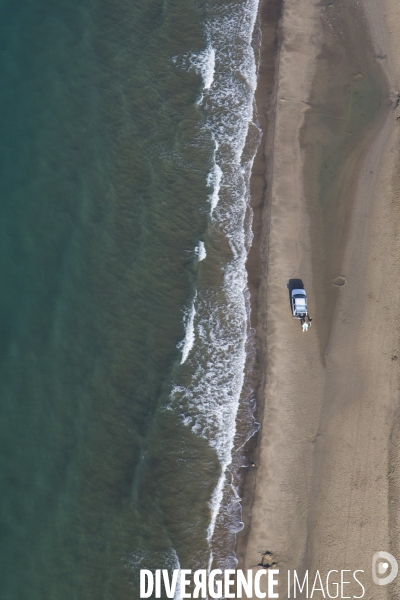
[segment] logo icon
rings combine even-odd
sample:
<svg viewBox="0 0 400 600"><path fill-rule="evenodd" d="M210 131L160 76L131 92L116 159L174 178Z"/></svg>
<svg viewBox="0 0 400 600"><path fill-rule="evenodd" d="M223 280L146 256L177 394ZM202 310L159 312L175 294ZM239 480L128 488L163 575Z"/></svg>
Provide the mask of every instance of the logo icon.
<svg viewBox="0 0 400 600"><path fill-rule="evenodd" d="M381 586L386 585L392 582L396 577L398 573L398 565L397 561L394 556L387 552L383 551L380 551L375 553L372 559L372 575L374 583ZM382 576L388 573L386 576L382 577Z"/></svg>

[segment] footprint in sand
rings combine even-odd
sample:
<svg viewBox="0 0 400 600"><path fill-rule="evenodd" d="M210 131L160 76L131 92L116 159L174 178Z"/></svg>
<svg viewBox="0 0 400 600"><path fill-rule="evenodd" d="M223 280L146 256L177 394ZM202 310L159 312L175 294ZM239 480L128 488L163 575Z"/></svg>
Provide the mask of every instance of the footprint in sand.
<svg viewBox="0 0 400 600"><path fill-rule="evenodd" d="M339 276L335 278L330 282L333 285L341 287L345 285L346 283L346 278L343 276Z"/></svg>

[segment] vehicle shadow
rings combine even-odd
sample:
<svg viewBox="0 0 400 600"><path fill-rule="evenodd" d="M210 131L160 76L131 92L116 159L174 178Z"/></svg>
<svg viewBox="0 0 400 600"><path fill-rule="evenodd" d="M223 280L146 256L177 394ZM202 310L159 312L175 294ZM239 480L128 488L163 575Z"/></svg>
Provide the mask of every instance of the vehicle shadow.
<svg viewBox="0 0 400 600"><path fill-rule="evenodd" d="M304 284L302 280L294 278L295 279L289 279L287 286L289 294L288 297L289 301L290 311L292 312L291 298L291 294L293 289L304 289Z"/></svg>

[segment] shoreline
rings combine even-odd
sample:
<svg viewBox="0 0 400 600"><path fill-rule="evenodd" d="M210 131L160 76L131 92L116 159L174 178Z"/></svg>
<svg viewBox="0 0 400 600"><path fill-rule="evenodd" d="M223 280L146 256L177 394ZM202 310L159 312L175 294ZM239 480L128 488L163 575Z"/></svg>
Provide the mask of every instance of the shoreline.
<svg viewBox="0 0 400 600"><path fill-rule="evenodd" d="M308 167L316 168L299 140L308 126L307 118L316 70L321 64L321 47L326 41L320 20L322 9L307 1L299 11L294 2L286 1L281 24L275 23L275 42L281 27L281 51L275 84L278 94L276 115L271 124L273 102L269 104L269 120L264 120L263 132L264 146L258 150L264 160L262 216L255 214L262 232L262 275L255 305L258 310L257 330L259 361L259 417L262 424L253 451L257 468L250 470L243 485L243 529L237 539L238 568L252 568L275 561L281 571L310 569L365 568L369 574L372 548L390 551L397 543L388 530L389 521L400 531L397 502L393 499L400 486L397 474L387 479L385 466L390 457L397 466L400 443L398 429L391 430L391 418L397 407L397 374L393 373L395 337L400 334L400 325L394 309L399 284L388 284L400 274L394 259L382 268L384 238L400 221L393 198L397 188L394 179L399 131L392 128L395 122L393 98L397 80L392 63L396 63L380 13L370 0L363 3L375 49L370 48L370 64L385 66L390 87L379 119L366 129L338 170L344 175L339 197L350 196L343 209L330 216L341 237L339 257L329 266L314 263L326 241L324 234L311 235L321 217L317 201L304 186L304 177L313 178ZM291 276L304 279L314 328L304 337L291 320L286 285ZM392 18L397 9L391 0L385 2L391 29L400 34L399 22ZM253 168L252 189L260 198L261 160ZM390 308L381 296L378 282L382 271L387 275L385 291L393 301ZM382 504L392 506L376 527L370 524ZM386 483L377 500L369 489L380 476ZM386 335L382 333L379 302L384 303ZM334 304L326 310L324 299L334 287ZM263 81L260 68L257 104L259 116ZM376 397L384 396L377 404L364 384L368 379ZM396 235L389 236L393 256L397 256ZM332 286L332 279L343 275L345 286ZM354 36L353 15L347 14L347 24ZM363 434L359 427L364 421L370 435ZM383 365L379 351L390 358ZM373 339L377 348L372 350L368 339ZM345 463L352 460L353 468L348 470ZM338 243L335 237L327 253ZM358 539L359 547L354 547L353 537ZM371 297L380 296L374 306ZM382 588L377 597L386 597ZM276 128L275 140L270 134Z"/></svg>
<svg viewBox="0 0 400 600"><path fill-rule="evenodd" d="M250 295L251 315L251 327L256 331L256 349L257 355L256 364L252 378L256 392L257 402L255 417L261 424L264 406L259 397L266 371L262 367L266 350L264 342L265 311L263 307L261 290L265 283L266 262L262 258L262 247L268 240L269 219L268 218L270 190L267 181L267 174L270 170L273 159L273 140L274 136L277 74L280 48L279 30L284 0L261 0L258 15L258 26L261 32L261 39L259 53L259 64L258 81L255 97L257 116L257 123L263 133L253 163L250 185L250 205L253 212L252 226L253 238L246 265ZM242 481L240 491L244 528L238 535L236 545L236 555L240 563L246 546L257 470L250 468ZM246 455L251 463L257 461L260 431L259 429L246 444Z"/></svg>

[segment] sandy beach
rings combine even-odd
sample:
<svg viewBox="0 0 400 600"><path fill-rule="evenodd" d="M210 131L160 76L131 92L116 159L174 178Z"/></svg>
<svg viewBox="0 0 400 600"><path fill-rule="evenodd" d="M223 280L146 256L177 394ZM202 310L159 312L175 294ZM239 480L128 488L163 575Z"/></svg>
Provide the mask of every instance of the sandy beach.
<svg viewBox="0 0 400 600"><path fill-rule="evenodd" d="M387 586L378 586L372 581L371 564L373 554L383 549L400 559L400 463L399 390L400 343L399 295L400 291L400 113L397 98L400 75L400 5L393 0L349 2L344 6L330 2L288 0L275 13L275 31L261 54L260 80L263 85L263 56L269 65L270 82L266 93L258 92L258 108L265 135L254 166L253 193L259 214L262 274L257 297L260 382L260 431L252 469L245 484L244 529L238 540L239 567L256 569L275 563L280 572L280 598L288 597L287 570L326 576L329 570L360 570L366 598L399 598L399 578ZM295 279L302 280L307 291L313 327L304 334L299 323L290 316L289 289ZM348 597L360 595L360 586L353 581L344 588ZM260 13L265 29L270 15ZM313 597L323 597L319 590Z"/></svg>

